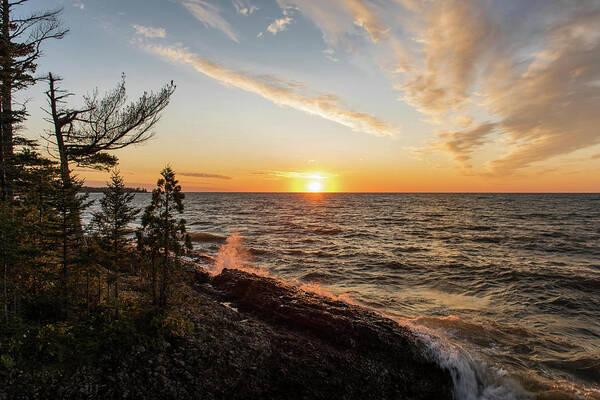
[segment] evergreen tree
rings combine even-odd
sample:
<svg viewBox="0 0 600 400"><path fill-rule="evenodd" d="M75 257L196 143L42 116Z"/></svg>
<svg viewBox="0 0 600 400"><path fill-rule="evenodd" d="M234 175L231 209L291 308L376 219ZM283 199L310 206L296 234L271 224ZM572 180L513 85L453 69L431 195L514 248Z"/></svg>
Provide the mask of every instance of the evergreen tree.
<svg viewBox="0 0 600 400"><path fill-rule="evenodd" d="M13 196L11 183L14 179L13 162L15 143L15 126L22 122L27 115L24 107L18 109L14 109L14 93L33 85L36 81L37 62L42 54L41 47L46 40L53 39L61 39L68 31L63 29L58 18L60 10L45 11L26 16L14 15L17 8L24 6L30 0L1 0L0 7L0 184L1 200L7 200Z"/></svg>
<svg viewBox="0 0 600 400"><path fill-rule="evenodd" d="M79 282L78 276L82 267L81 250L85 248L86 240L81 229L80 220L80 215L90 204L87 200L89 195L81 193L83 182L76 177L72 177L69 185L65 185L61 178L59 188L50 202L58 215L54 231L54 235L58 242L57 257L60 271L59 276L63 309L65 317L71 303L71 296L76 295Z"/></svg>
<svg viewBox="0 0 600 400"><path fill-rule="evenodd" d="M114 273L114 288L115 299L118 299L118 288L120 273L120 268L122 257L124 253L124 248L127 242L127 235L133 231L129 228L129 224L134 221L140 210L130 205L136 195L133 193L127 193L123 179L118 170L114 170L111 175L111 181L107 186L104 196L100 201L101 210L94 213L92 223L94 228L100 236L101 243L106 251L107 259Z"/></svg>
<svg viewBox="0 0 600 400"><path fill-rule="evenodd" d="M175 172L168 166L161 171L161 177L157 182L157 188L153 190L151 203L145 210L142 217L142 227L137 231L138 247L149 256L152 268L152 292L154 304L163 309L168 303L170 287L173 277L180 265L180 257L185 254L186 250L191 250L190 236L186 233L185 220L181 218L177 219L177 215L182 214L184 209L183 203L184 195L181 191L181 187L175 177Z"/></svg>
<svg viewBox="0 0 600 400"><path fill-rule="evenodd" d="M19 198L0 201L0 255L2 263L2 301L5 320L9 319L9 308L17 315L17 303L26 303L38 297L40 291L55 284L54 276L47 273L55 270L56 263L55 250L57 243L54 235L58 213L51 203L59 188L58 179L58 171L50 160L43 158L37 153L35 142L17 138L14 143L18 146L12 158L13 162L14 179L11 186Z"/></svg>

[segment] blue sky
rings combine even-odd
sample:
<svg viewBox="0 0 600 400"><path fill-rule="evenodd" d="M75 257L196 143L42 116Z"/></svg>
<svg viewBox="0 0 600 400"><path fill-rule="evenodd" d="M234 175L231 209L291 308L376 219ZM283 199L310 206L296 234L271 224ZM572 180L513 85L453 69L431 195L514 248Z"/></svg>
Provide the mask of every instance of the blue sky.
<svg viewBox="0 0 600 400"><path fill-rule="evenodd" d="M600 4L596 1L503 1L469 0L420 2L413 0L263 0L33 0L26 6L31 9L62 7L64 24L72 30L65 39L46 44L38 73L55 72L64 78L63 86L80 96L97 87L102 91L114 86L124 71L131 97L174 79L178 88L151 143L118 153L127 182L150 184L162 166L169 162L181 175L187 190L301 190L303 179L298 173L318 172L327 179L326 190L363 191L598 191L600 174L599 119L592 110L600 104ZM41 83L27 92L31 117L26 126L28 135L35 138L48 125L42 120L43 88ZM98 173L81 171L91 184L107 179ZM209 175L225 176L232 179L201 177Z"/></svg>

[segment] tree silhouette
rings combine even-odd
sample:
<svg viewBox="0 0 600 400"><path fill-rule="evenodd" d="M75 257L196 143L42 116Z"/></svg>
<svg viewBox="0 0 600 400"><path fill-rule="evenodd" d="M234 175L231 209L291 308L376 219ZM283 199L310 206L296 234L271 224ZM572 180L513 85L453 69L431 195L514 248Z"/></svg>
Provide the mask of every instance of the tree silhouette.
<svg viewBox="0 0 600 400"><path fill-rule="evenodd" d="M54 10L35 13L26 17L13 17L16 8L25 4L29 0L2 0L0 10L0 176L1 199L5 200L12 197L12 189L10 184L12 180L11 170L15 141L14 133L16 125L23 121L26 116L25 106L15 111L13 101L13 95L15 91L21 90L35 83L37 79L34 75L37 69L37 61L42 55L41 46L46 40L62 38L69 31L62 27L58 18L62 10Z"/></svg>
<svg viewBox="0 0 600 400"><path fill-rule="evenodd" d="M50 109L46 112L50 115L49 121L54 126L50 141L56 145L63 180L68 186L70 178L70 163L74 162L77 166L98 169L107 169L115 165L117 159L109 152L146 141L152 137L152 129L160 119L161 113L169 103L176 86L172 81L157 92L145 92L137 101L127 104L127 98L124 77L114 90L99 99L97 89L90 95L84 97L84 107L76 109L66 107L67 99L73 94L57 88L57 83L61 80L50 73L48 77L49 89L46 93Z"/></svg>
<svg viewBox="0 0 600 400"><path fill-rule="evenodd" d="M157 188L152 191L152 200L145 210L142 216L142 227L137 231L138 245L145 253L150 255L152 270L152 289L154 302L161 310L167 305L172 278L180 262L180 258L186 251L191 249L190 237L186 232L185 222L183 218L177 219L176 215L183 213L184 208L183 203L184 195L181 191L181 187L175 177L175 172L168 166L161 171L161 177L157 182Z"/></svg>
<svg viewBox="0 0 600 400"><path fill-rule="evenodd" d="M120 267L123 254L123 250L127 241L126 237L133 231L129 228L129 224L134 221L141 210L132 206L131 203L135 197L135 193L127 193L123 179L118 170L114 170L111 175L111 181L107 186L104 196L100 201L101 210L93 213L92 224L100 236L104 248L109 255L108 260L110 263L115 275L114 283L115 299L118 299L119 294L118 289L120 273Z"/></svg>

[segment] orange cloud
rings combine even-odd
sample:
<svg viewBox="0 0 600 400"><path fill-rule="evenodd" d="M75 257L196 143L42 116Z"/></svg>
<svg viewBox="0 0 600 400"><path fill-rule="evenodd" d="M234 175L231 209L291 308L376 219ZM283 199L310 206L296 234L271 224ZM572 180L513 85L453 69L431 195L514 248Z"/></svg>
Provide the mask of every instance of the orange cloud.
<svg viewBox="0 0 600 400"><path fill-rule="evenodd" d="M338 97L330 94L315 96L310 96L299 93L298 82L288 82L281 80L254 77L242 72L235 71L209 61L193 53L181 48L167 47L159 45L144 45L145 49L153 53L174 61L190 65L200 72L226 85L259 95L264 98L269 100L278 105L285 106L327 119L350 128L355 131L380 136L393 136L397 134L397 130L378 118L370 114L349 109L340 105Z"/></svg>
<svg viewBox="0 0 600 400"><path fill-rule="evenodd" d="M317 25L328 45L354 50L358 42L351 42L357 33L357 26L368 34L370 45L393 57L392 63L380 63L401 95L400 99L431 118L444 131L432 143L432 149L448 152L467 168L471 168L471 156L476 149L500 137L504 144L486 151L487 162L479 168L480 172L505 175L558 156L596 145L600 143L600 54L600 4L596 2L567 2L549 0L533 4L516 0L493 3L476 0L397 0L393 2L370 2L355 0L310 1L278 0L281 6L294 6Z"/></svg>

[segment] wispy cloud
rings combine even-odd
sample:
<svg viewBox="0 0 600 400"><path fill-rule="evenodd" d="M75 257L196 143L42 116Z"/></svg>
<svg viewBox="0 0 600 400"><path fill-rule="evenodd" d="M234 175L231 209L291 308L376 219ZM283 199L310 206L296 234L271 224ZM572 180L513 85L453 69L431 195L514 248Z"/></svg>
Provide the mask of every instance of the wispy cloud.
<svg viewBox="0 0 600 400"><path fill-rule="evenodd" d="M210 27L221 31L225 34L232 40L239 43L239 39L238 35L229 23L222 17L220 8L215 5L203 0L179 0L182 5L198 20L203 23L206 27Z"/></svg>
<svg viewBox="0 0 600 400"><path fill-rule="evenodd" d="M202 173L188 172L178 172L178 175L189 177L202 178L216 179L225 180L230 180L233 178L232 177L224 175L218 174Z"/></svg>
<svg viewBox="0 0 600 400"><path fill-rule="evenodd" d="M445 132L438 134L439 140L433 142L433 147L446 151L452 154L457 161L464 165L467 169L471 169L470 156L475 149L485 143L488 136L492 134L496 126L494 123L484 123L472 129L463 131Z"/></svg>
<svg viewBox="0 0 600 400"><path fill-rule="evenodd" d="M535 11L541 13L542 18L537 20L533 17L523 26L493 20L490 11L477 2L464 0L452 4L460 5L435 16L433 23L440 31L432 35L430 29L425 44L428 68L426 74L416 78L424 84L407 88L406 94L424 112L434 113L455 111L477 99L478 105L496 121L494 127L508 145L509 151L490 160L487 164L489 173L504 175L546 160L600 143L600 115L597 111L600 104L600 41L600 6L591 4L577 3L566 9L555 3L553 7ZM452 153L461 153L459 160L467 163L472 150L488 142L489 135L481 131L479 137L472 136L478 130L463 130L445 138L444 143ZM525 33L528 28L543 32L534 37L535 41L524 39L533 35ZM445 39L449 34L454 38L450 43ZM457 142L467 144L461 148L455 146ZM522 35L515 37L515 31Z"/></svg>
<svg viewBox="0 0 600 400"><path fill-rule="evenodd" d="M339 62L340 60L336 57L334 56L335 52L333 49L329 48L325 50L322 51L327 59L333 62Z"/></svg>
<svg viewBox="0 0 600 400"><path fill-rule="evenodd" d="M332 174L320 172L309 172L287 171L280 171L275 170L271 171L264 171L254 172L253 175L258 175L263 176L267 179L275 180L286 179L292 179L315 180L326 180L336 176Z"/></svg>
<svg viewBox="0 0 600 400"><path fill-rule="evenodd" d="M332 121L350 128L355 131L381 136L396 136L397 130L385 122L370 114L353 110L342 106L337 96L330 94L311 96L299 92L304 86L293 81L289 82L269 77L255 77L243 72L235 71L205 59L196 54L181 48L148 44L143 47L149 51L170 60L190 65L199 72L216 80L227 86L233 87L256 94L280 106L285 106Z"/></svg>
<svg viewBox="0 0 600 400"><path fill-rule="evenodd" d="M292 0L276 0L281 8L285 10L290 8L298 10L304 14L314 22L319 27L323 34L326 42L334 44L339 44L348 40L348 37L354 36L362 32L366 33L369 39L373 42L378 42L385 38L389 33L389 29L382 21L378 13L382 9L376 7L370 2L366 2L359 0L340 0L318 1Z"/></svg>
<svg viewBox="0 0 600 400"><path fill-rule="evenodd" d="M259 10L259 8L251 4L249 0L233 0L233 4L237 12L242 15L246 16L251 15L255 12Z"/></svg>
<svg viewBox="0 0 600 400"><path fill-rule="evenodd" d="M290 17L281 17L272 22L267 28L267 31L274 35L275 35L280 32L286 30L287 26L293 22L293 19Z"/></svg>
<svg viewBox="0 0 600 400"><path fill-rule="evenodd" d="M148 27L140 25L135 24L131 26L135 29L135 30L137 34L145 36L147 38L165 38L166 36L166 31L164 28L160 28Z"/></svg>
<svg viewBox="0 0 600 400"><path fill-rule="evenodd" d="M600 49L600 3L596 1L572 1L550 0L530 2L515 0L484 2L477 0L400 0L385 2L350 0L313 1L293 0L277 0L281 8L292 6L319 26L326 44L354 52L359 43L391 59L385 62L377 61L400 94L399 98L430 118L442 132L432 143L430 149L447 152L465 167L470 168L474 154L482 146L499 141L503 144L486 148L483 165L474 166L481 172L506 175L558 156L600 144ZM368 42L355 40L360 31L368 38Z"/></svg>

